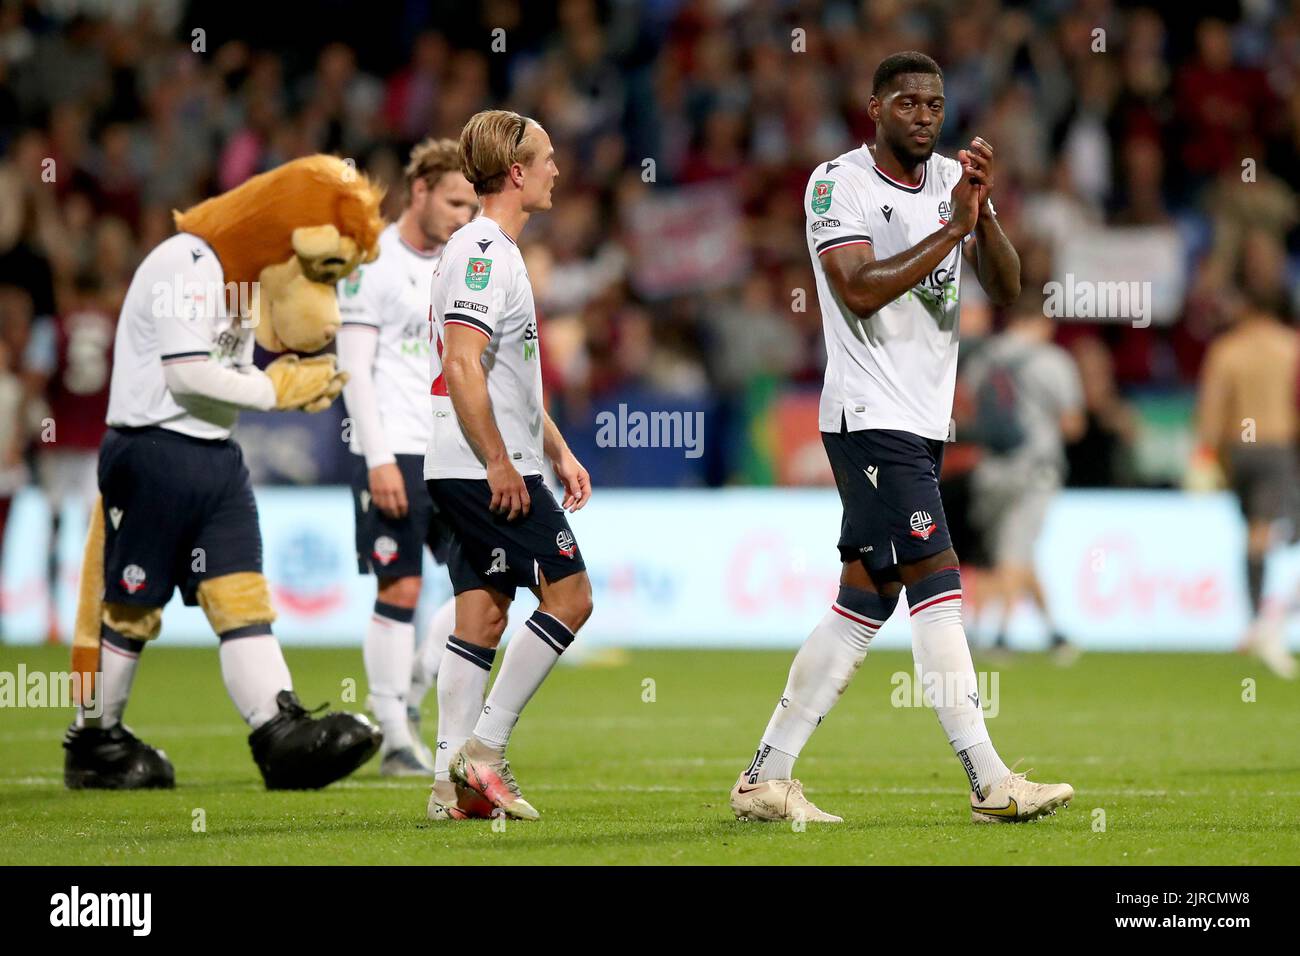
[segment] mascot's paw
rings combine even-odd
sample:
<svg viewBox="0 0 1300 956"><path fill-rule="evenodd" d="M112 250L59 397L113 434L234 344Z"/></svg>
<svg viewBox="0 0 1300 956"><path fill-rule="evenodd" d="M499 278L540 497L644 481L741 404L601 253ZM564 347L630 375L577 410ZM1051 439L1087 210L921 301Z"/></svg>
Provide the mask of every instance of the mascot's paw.
<svg viewBox="0 0 1300 956"><path fill-rule="evenodd" d="M276 410L305 410L311 412L318 412L329 406L340 393L347 380L347 373L337 371L335 357L331 355L302 359L295 355L284 355L267 366L266 373L271 380L276 394Z"/></svg>
<svg viewBox="0 0 1300 956"><path fill-rule="evenodd" d="M316 413L327 409L341 393L349 378L349 373L342 371L338 371L320 397L313 401L303 406L302 410L308 413Z"/></svg>
<svg viewBox="0 0 1300 956"><path fill-rule="evenodd" d="M278 714L251 734L248 742L268 789L319 789L350 774L373 755L383 742L380 730L364 717L345 713L328 714L318 719L311 716L292 691L284 690L277 695Z"/></svg>
<svg viewBox="0 0 1300 956"><path fill-rule="evenodd" d="M164 752L141 741L122 725L106 729L70 726L63 741L65 752L64 780L67 789L170 789L174 787L174 769Z"/></svg>

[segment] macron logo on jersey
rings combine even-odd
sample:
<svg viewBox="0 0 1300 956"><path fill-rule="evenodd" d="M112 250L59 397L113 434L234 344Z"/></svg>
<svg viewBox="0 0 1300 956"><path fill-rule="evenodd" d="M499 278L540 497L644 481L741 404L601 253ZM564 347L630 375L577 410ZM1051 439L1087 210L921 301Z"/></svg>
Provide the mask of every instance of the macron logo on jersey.
<svg viewBox="0 0 1300 956"><path fill-rule="evenodd" d="M491 245L493 240L480 240L475 242L479 246L481 253L486 253L487 249Z"/></svg>

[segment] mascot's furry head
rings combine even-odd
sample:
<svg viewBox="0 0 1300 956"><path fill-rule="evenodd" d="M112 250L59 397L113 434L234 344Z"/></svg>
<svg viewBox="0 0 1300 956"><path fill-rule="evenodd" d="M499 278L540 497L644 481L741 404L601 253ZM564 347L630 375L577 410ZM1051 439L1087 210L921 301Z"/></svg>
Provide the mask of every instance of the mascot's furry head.
<svg viewBox="0 0 1300 956"><path fill-rule="evenodd" d="M340 323L334 285L361 264L378 256L378 237L384 226L378 209L384 193L348 163L334 156L314 155L292 161L250 179L231 190L173 215L177 229L203 238L218 254L227 283L254 283L250 317L257 342L268 351L316 352L333 340Z"/></svg>

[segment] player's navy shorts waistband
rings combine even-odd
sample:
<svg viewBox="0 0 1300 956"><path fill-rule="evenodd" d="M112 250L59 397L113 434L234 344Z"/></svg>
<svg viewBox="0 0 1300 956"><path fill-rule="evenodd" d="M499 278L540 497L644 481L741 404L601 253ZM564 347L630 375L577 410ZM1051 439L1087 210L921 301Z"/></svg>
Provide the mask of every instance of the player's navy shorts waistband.
<svg viewBox="0 0 1300 956"><path fill-rule="evenodd" d="M156 425L138 426L108 425L109 433L117 433L124 436L161 437L206 447L223 447L233 444L233 440L229 438L203 438L179 432Z"/></svg>

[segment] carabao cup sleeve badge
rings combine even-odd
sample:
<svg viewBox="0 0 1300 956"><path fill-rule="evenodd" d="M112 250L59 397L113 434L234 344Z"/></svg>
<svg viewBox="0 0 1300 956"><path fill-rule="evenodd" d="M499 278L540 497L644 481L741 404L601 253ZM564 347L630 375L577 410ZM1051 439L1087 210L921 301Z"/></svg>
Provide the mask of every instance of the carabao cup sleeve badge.
<svg viewBox="0 0 1300 956"><path fill-rule="evenodd" d="M492 260L484 258L470 258L467 263L465 281L468 288L474 291L482 291L488 284L491 272Z"/></svg>
<svg viewBox="0 0 1300 956"><path fill-rule="evenodd" d="M831 205L833 189L835 185L835 181L816 181L814 185L811 206L812 211L816 214L821 215L826 213Z"/></svg>

